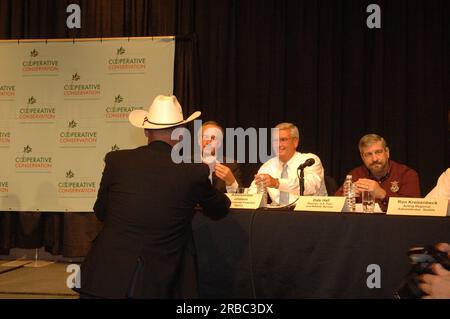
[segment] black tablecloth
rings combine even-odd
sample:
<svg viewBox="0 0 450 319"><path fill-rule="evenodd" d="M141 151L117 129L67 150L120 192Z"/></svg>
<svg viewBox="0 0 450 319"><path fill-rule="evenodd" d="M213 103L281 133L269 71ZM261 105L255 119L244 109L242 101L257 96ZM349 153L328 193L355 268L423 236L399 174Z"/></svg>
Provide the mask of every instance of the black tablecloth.
<svg viewBox="0 0 450 319"><path fill-rule="evenodd" d="M224 219L217 222L212 221L199 214L195 217L193 227L198 252L200 287L201 297L209 298L392 298L394 289L398 288L411 266L406 253L410 247L450 241L450 217L416 217L352 214L314 213L305 213L281 211L233 211ZM375 264L380 267L380 288L368 288L366 281L373 271L367 272L367 266Z"/></svg>
<svg viewBox="0 0 450 319"><path fill-rule="evenodd" d="M398 287L410 268L406 252L411 247L450 241L450 217L421 217L328 213L305 213L282 211L246 211L232 210L224 220L211 221L198 212L194 218L193 227L198 255L200 297L208 298L392 298L392 292ZM39 248L43 246L52 254L73 257L85 256L90 249L92 241L103 226L92 213L70 213L0 212L0 254L8 254L9 248ZM381 274L381 288L369 289L366 284L368 275L367 267L372 264L380 265Z"/></svg>

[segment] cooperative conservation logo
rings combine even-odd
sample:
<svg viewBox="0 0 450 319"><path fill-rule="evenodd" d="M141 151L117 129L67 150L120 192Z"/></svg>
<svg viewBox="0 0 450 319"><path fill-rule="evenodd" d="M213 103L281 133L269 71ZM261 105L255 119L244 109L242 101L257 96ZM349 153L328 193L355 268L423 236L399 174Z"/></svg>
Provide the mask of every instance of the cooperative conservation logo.
<svg viewBox="0 0 450 319"><path fill-rule="evenodd" d="M81 195L85 196L87 194L92 195L92 197L96 195L97 191L95 182L87 180L87 178L78 178L73 170L69 169L65 174L65 180L58 182L58 193L61 194L77 197Z"/></svg>
<svg viewBox="0 0 450 319"><path fill-rule="evenodd" d="M0 130L0 148L6 148L10 146L11 132L7 131L4 131Z"/></svg>
<svg viewBox="0 0 450 319"><path fill-rule="evenodd" d="M114 99L114 104L110 106L106 106L105 112L106 110L105 117L108 121L115 122L127 122L128 117L130 112L137 109L144 109L141 107L129 105L125 105L124 100L124 99L119 93Z"/></svg>
<svg viewBox="0 0 450 319"><path fill-rule="evenodd" d="M39 52L34 48L29 54L29 59L22 61L22 68L23 74L27 76L30 75L48 75L53 74L57 75L59 71L59 64L58 60L50 58L43 58L39 57Z"/></svg>
<svg viewBox="0 0 450 319"><path fill-rule="evenodd" d="M15 158L15 167L17 171L22 172L48 172L52 169L52 165L53 161L51 156L45 155L34 155L33 148L29 145L24 146L21 154Z"/></svg>
<svg viewBox="0 0 450 319"><path fill-rule="evenodd" d="M4 178L0 177L0 197L7 197L7 196L9 192L9 188L8 181Z"/></svg>
<svg viewBox="0 0 450 319"><path fill-rule="evenodd" d="M0 100L7 100L14 99L16 96L16 85L6 84L4 85L0 85Z"/></svg>
<svg viewBox="0 0 450 319"><path fill-rule="evenodd" d="M113 73L142 73L146 68L146 57L139 57L131 56L126 53L126 49L121 46L121 47L117 49L115 57L108 59L108 70Z"/></svg>
<svg viewBox="0 0 450 319"><path fill-rule="evenodd" d="M32 96L27 99L27 105L22 107L18 111L18 116L17 114L18 119L23 120L33 121L40 122L50 120L54 120L56 117L56 108L49 105L39 105L37 98Z"/></svg>
<svg viewBox="0 0 450 319"><path fill-rule="evenodd" d="M81 82L81 76L77 72L72 75L71 82L64 85L64 90L63 94L66 99L75 99L80 98L84 99L95 98L99 98L101 94L101 84L93 82Z"/></svg>
<svg viewBox="0 0 450 319"><path fill-rule="evenodd" d="M59 134L59 143L60 147L69 148L82 148L95 147L97 142L97 131L89 130L79 129L79 124L75 120L71 120L73 121L68 122L68 126L66 130L61 131Z"/></svg>

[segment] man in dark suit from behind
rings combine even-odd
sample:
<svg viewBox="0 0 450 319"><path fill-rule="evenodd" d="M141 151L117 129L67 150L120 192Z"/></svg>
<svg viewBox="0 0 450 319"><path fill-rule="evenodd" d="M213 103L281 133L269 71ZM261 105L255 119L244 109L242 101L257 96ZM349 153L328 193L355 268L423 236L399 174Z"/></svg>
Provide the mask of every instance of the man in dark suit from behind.
<svg viewBox="0 0 450 319"><path fill-rule="evenodd" d="M222 192L235 193L239 187L243 187L242 178L242 172L240 166L234 159L218 156L218 149L223 150L222 146L224 133L223 129L220 124L214 121L208 121L203 123L198 135L198 138L201 149L203 162L209 166L210 170L210 180L214 187Z"/></svg>
<svg viewBox="0 0 450 319"><path fill-rule="evenodd" d="M104 227L95 240L91 249L81 267L81 288L77 289L82 297L119 298L197 298L197 271L191 223L194 213L194 208L198 203L203 209L203 214L213 219L219 219L227 215L230 202L226 196L213 187L208 179L209 171L207 165L185 163L175 164L171 157L171 149L177 142L171 139L172 130L198 117L201 112L196 112L184 121L181 107L175 96L160 96L154 100L148 111L136 110L130 113L129 120L135 126L145 129L145 134L148 138L148 145L129 150L110 152L105 157L105 166L94 211L98 219L104 222Z"/></svg>

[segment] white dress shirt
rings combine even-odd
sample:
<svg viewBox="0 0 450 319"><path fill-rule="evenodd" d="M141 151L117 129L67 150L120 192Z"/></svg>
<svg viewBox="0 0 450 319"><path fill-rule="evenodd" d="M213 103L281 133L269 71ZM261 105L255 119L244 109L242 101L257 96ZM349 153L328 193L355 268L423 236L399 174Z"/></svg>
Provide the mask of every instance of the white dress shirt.
<svg viewBox="0 0 450 319"><path fill-rule="evenodd" d="M304 195L323 196L327 196L327 193L324 181L324 169L318 156L311 153L302 153L296 152L287 163L288 178L281 178L283 164L278 157L272 158L262 165L258 171L258 174L268 174L274 178L278 178L279 184L279 189L268 187L268 193L273 203L277 204L279 203L280 191L289 192L289 203L293 203L299 196L299 179L297 173L297 168L309 158L313 158L315 162L313 165L304 169ZM249 193L256 193L256 183L253 181L249 189Z"/></svg>
<svg viewBox="0 0 450 319"><path fill-rule="evenodd" d="M202 157L202 161L209 166L210 171L209 178L209 179L212 185L212 175L215 170L215 167L216 163L220 163L215 157L211 155L212 156ZM229 193L236 193L239 186L235 178L235 181L230 185L225 185L228 194Z"/></svg>
<svg viewBox="0 0 450 319"><path fill-rule="evenodd" d="M426 198L442 198L450 200L450 168L449 168L444 172L442 173L438 180L436 185L426 196Z"/></svg>

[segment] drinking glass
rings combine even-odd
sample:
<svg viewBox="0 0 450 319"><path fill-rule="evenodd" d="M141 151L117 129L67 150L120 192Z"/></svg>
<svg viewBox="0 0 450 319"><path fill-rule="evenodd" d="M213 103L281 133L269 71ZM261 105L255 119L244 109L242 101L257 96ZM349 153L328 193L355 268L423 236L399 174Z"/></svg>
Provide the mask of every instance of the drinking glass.
<svg viewBox="0 0 450 319"><path fill-rule="evenodd" d="M363 212L366 213L373 213L374 211L375 204L374 191L370 191L364 190L366 191L362 191L362 202Z"/></svg>

